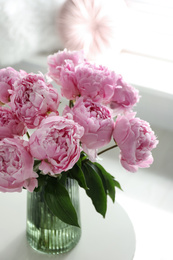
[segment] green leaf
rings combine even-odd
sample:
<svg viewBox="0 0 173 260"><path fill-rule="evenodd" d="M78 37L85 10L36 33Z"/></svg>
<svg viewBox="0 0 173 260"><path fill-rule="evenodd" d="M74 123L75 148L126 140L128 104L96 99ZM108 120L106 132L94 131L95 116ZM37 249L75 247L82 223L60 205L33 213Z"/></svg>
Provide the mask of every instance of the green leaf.
<svg viewBox="0 0 173 260"><path fill-rule="evenodd" d="M35 158L34 162L33 169L35 172L38 172L40 164L41 164L41 161L40 160L36 160Z"/></svg>
<svg viewBox="0 0 173 260"><path fill-rule="evenodd" d="M115 187L116 181L115 181L113 176L106 171L103 166L102 166L98 163L94 163L95 166L97 171L101 178L103 182L106 194L108 194L114 203L115 199Z"/></svg>
<svg viewBox="0 0 173 260"><path fill-rule="evenodd" d="M51 181L46 185L45 190L44 197L47 204L52 213L59 218L59 219L68 224L79 227L77 213L76 215L76 211L72 203L67 190L66 189L59 181Z"/></svg>
<svg viewBox="0 0 173 260"><path fill-rule="evenodd" d="M96 171L92 164L90 164L90 161L84 161L86 162L82 164L82 169L85 176L86 182L89 189L87 190L86 191L87 194L91 199L95 207L96 211L100 213L104 218L106 213L107 207L107 198L102 181L99 175Z"/></svg>
<svg viewBox="0 0 173 260"><path fill-rule="evenodd" d="M67 172L62 172L59 176L59 180L57 179L64 187L67 179Z"/></svg>
<svg viewBox="0 0 173 260"><path fill-rule="evenodd" d="M80 169L82 165L81 162L81 158L77 161L76 165L77 164Z"/></svg>
<svg viewBox="0 0 173 260"><path fill-rule="evenodd" d="M68 171L68 176L73 179L74 179L78 182L79 186L85 189L85 190L88 189L85 178L84 174L82 170L79 165L82 165L80 164L82 163L78 164L78 163L74 165L73 168Z"/></svg>
<svg viewBox="0 0 173 260"><path fill-rule="evenodd" d="M123 190L119 182L115 180L114 179L115 185L116 187L123 191Z"/></svg>
<svg viewBox="0 0 173 260"><path fill-rule="evenodd" d="M45 175L38 173L41 171L37 172L38 176L37 181L38 179L38 187L34 189L34 192L36 192L40 191L45 184L46 184L47 180L47 175Z"/></svg>

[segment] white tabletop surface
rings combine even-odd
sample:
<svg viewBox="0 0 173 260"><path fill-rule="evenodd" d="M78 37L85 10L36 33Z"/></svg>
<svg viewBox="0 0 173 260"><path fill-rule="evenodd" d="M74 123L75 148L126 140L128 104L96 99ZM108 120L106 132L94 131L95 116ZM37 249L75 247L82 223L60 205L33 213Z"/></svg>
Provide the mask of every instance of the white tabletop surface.
<svg viewBox="0 0 173 260"><path fill-rule="evenodd" d="M81 215L82 227L82 236L77 246L70 252L62 255L52 256L39 253L32 249L27 243L25 234L26 226L26 191L22 191L22 193L0 193L0 203L1 207L0 222L0 260L37 260L52 259L75 260L83 260L94 259L105 260L106 258L110 260L132 260L135 252L135 235L133 226L127 214L118 203L113 204L109 199L107 218L103 220L102 216L96 213L90 200L82 190L80 193Z"/></svg>

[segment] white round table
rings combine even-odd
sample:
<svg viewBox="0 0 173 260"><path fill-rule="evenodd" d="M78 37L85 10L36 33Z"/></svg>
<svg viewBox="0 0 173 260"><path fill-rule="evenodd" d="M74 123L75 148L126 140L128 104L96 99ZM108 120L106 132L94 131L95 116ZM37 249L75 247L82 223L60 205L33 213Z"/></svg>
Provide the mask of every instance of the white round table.
<svg viewBox="0 0 173 260"><path fill-rule="evenodd" d="M37 252L28 245L25 234L26 224L26 192L25 190L20 193L0 193L0 203L1 207L0 220L0 259L5 260L45 260L49 259L72 260L91 260L95 259L104 260L106 259L111 260L132 260L135 252L135 235L133 226L127 214L116 201L114 205L108 198L108 208L105 220L100 214L98 214L95 210L90 199L86 196L84 191L80 191L81 220L82 224L82 236L77 246L71 251L62 255L48 255Z"/></svg>

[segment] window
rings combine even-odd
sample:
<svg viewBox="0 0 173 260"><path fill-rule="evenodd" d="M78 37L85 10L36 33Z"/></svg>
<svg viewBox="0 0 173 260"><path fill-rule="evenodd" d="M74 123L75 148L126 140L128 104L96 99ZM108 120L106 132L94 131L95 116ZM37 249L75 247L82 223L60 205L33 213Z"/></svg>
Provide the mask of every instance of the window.
<svg viewBox="0 0 173 260"><path fill-rule="evenodd" d="M127 30L126 37L123 48L126 51L133 53L146 55L151 57L155 57L159 58L173 61L173 0L125 0L127 7L127 20L125 21Z"/></svg>

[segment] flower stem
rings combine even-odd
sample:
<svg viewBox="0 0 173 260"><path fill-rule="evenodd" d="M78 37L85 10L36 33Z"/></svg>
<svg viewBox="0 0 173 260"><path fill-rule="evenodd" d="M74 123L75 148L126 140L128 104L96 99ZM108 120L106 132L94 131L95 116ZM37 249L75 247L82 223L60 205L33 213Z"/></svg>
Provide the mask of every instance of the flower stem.
<svg viewBox="0 0 173 260"><path fill-rule="evenodd" d="M71 109L74 105L73 100L70 100L69 102L69 106Z"/></svg>
<svg viewBox="0 0 173 260"><path fill-rule="evenodd" d="M116 144L108 148L103 150L104 151L99 152L98 155L99 155L112 149L117 147L119 145Z"/></svg>
<svg viewBox="0 0 173 260"><path fill-rule="evenodd" d="M30 136L27 130L26 134L28 138L29 140L30 138Z"/></svg>

